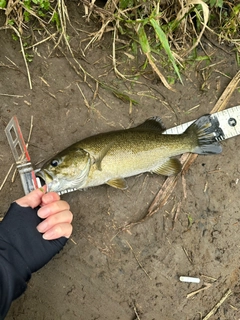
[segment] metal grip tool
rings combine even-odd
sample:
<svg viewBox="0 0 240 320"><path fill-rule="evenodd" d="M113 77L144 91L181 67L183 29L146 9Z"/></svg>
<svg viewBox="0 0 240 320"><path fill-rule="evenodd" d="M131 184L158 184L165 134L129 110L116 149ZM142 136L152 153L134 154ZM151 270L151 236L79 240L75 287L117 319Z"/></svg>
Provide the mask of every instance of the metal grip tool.
<svg viewBox="0 0 240 320"><path fill-rule="evenodd" d="M10 147L12 151L21 180L22 184L25 194L27 194L40 186L37 180L26 145L24 141L22 133L16 115L10 121L5 129L5 133L7 137Z"/></svg>

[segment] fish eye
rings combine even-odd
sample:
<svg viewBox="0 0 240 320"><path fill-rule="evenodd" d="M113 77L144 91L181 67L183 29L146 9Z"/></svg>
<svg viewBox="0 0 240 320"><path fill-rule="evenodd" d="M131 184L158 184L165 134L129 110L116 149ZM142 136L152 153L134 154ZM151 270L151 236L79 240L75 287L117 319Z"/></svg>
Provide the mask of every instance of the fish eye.
<svg viewBox="0 0 240 320"><path fill-rule="evenodd" d="M57 167L59 163L59 161L55 159L51 161L51 165L54 167Z"/></svg>

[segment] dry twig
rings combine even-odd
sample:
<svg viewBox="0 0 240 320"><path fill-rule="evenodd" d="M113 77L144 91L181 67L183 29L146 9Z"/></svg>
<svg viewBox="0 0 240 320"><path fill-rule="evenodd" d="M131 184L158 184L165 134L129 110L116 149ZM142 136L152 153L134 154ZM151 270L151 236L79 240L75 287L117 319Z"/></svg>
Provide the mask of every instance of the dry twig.
<svg viewBox="0 0 240 320"><path fill-rule="evenodd" d="M0 187L0 191L1 191L8 177L9 176L12 169L14 165L13 163L10 167L10 168L7 173Z"/></svg>
<svg viewBox="0 0 240 320"><path fill-rule="evenodd" d="M12 97L17 98L22 98L25 96L18 95L8 94L0 93L0 96Z"/></svg>
<svg viewBox="0 0 240 320"><path fill-rule="evenodd" d="M136 317L137 320L141 320L136 307L134 301L133 303L133 307Z"/></svg>
<svg viewBox="0 0 240 320"><path fill-rule="evenodd" d="M78 84L77 82L76 84L83 98L85 104L88 109L91 109L91 107L88 102L82 90Z"/></svg>
<svg viewBox="0 0 240 320"><path fill-rule="evenodd" d="M204 286L201 288L188 294L187 293L187 298L190 298L194 296L198 293L205 290L209 289L212 285L211 283L204 283Z"/></svg>
<svg viewBox="0 0 240 320"><path fill-rule="evenodd" d="M182 248L187 258L192 265L193 263L193 261L190 255L186 249L186 248L182 246Z"/></svg>
<svg viewBox="0 0 240 320"><path fill-rule="evenodd" d="M27 141L26 146L26 148L28 148L31 137L32 132L33 128L33 116L31 116L31 119L29 132Z"/></svg>
<svg viewBox="0 0 240 320"><path fill-rule="evenodd" d="M21 50L22 54L26 69L29 83L30 89L32 89L32 83L30 74L27 61L26 58L25 51L23 45L21 36L17 29L13 26L12 25L8 25L6 26L0 27L0 30L11 29L15 32L19 39Z"/></svg>
<svg viewBox="0 0 240 320"><path fill-rule="evenodd" d="M150 280L152 280L151 278L143 266L138 259L132 247L127 240L125 240L127 244L132 252L134 256L134 257L139 265L140 267L144 272Z"/></svg>
<svg viewBox="0 0 240 320"><path fill-rule="evenodd" d="M217 310L223 303L232 293L231 289L229 289L224 295L221 299L212 309L202 320L207 320L213 315L214 315Z"/></svg>

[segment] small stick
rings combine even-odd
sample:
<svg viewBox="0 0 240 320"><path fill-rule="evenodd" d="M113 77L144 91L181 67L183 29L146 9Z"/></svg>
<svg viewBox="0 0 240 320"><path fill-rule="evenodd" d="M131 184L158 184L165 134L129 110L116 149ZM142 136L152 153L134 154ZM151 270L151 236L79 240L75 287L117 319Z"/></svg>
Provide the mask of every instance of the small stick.
<svg viewBox="0 0 240 320"><path fill-rule="evenodd" d="M236 307L230 304L229 304L232 309L236 311L240 310Z"/></svg>
<svg viewBox="0 0 240 320"><path fill-rule="evenodd" d="M119 76L125 80L127 80L125 76L120 72L119 71L117 68L116 59L116 53L115 55L116 51L115 47L116 39L116 27L114 27L113 37L112 50L112 59L114 70L117 76Z"/></svg>
<svg viewBox="0 0 240 320"><path fill-rule="evenodd" d="M98 94L99 84L99 82L96 82L96 86L93 97L93 100L94 102Z"/></svg>
<svg viewBox="0 0 240 320"><path fill-rule="evenodd" d="M137 318L137 320L141 320L138 314L137 309L134 303L133 302L133 307L135 314Z"/></svg>
<svg viewBox="0 0 240 320"><path fill-rule="evenodd" d="M8 26L1 27L0 30L7 29L13 29L17 36L18 36L20 44L21 50L25 65L27 73L30 89L32 89L32 85L31 78L27 62L25 54L25 51L23 45L21 36L17 29L13 26L12 25L8 25Z"/></svg>
<svg viewBox="0 0 240 320"><path fill-rule="evenodd" d="M46 80L42 77L38 77L40 78L42 82L44 82L47 87L51 87L50 86Z"/></svg>
<svg viewBox="0 0 240 320"><path fill-rule="evenodd" d="M11 179L12 184L15 180L16 175L17 171L17 168L15 168Z"/></svg>
<svg viewBox="0 0 240 320"><path fill-rule="evenodd" d="M81 93L84 100L84 102L87 108L90 109L91 109L91 107L88 102L83 92L77 82L76 84L80 92Z"/></svg>
<svg viewBox="0 0 240 320"><path fill-rule="evenodd" d="M182 246L182 248L187 257L187 258L192 265L193 263L193 262L191 258L186 249Z"/></svg>
<svg viewBox="0 0 240 320"><path fill-rule="evenodd" d="M216 67L214 66L221 64L225 62L225 59L224 59L216 63L213 63L213 64L206 66L208 67L201 68L200 71L202 71L206 69L208 69L212 67Z"/></svg>
<svg viewBox="0 0 240 320"><path fill-rule="evenodd" d="M208 279L214 282L218 280L217 279L213 277L208 276L203 274L201 274L201 277Z"/></svg>
<svg viewBox="0 0 240 320"><path fill-rule="evenodd" d="M28 137L26 145L26 148L28 148L31 136L33 127L33 116L31 116L30 128Z"/></svg>
<svg viewBox="0 0 240 320"><path fill-rule="evenodd" d="M213 113L224 110L226 107L226 105L232 94L235 89L240 81L240 72L239 70L230 82L227 87L222 94L213 108L210 113Z"/></svg>
<svg viewBox="0 0 240 320"><path fill-rule="evenodd" d="M131 250L137 262L141 268L148 277L151 281L152 280L148 273L146 271L143 266L138 259L134 251L133 250L133 249L127 240L125 240L127 244Z"/></svg>
<svg viewBox="0 0 240 320"><path fill-rule="evenodd" d="M231 77L230 77L226 74L225 74L222 72L218 70L214 70L214 71L219 73L229 79L231 79Z"/></svg>
<svg viewBox="0 0 240 320"><path fill-rule="evenodd" d="M10 168L7 173L7 174L4 179L0 187L0 191L1 191L10 173L14 165L13 163L10 167Z"/></svg>
<svg viewBox="0 0 240 320"><path fill-rule="evenodd" d="M6 56L4 57L10 62L18 69L20 68L15 64L17 63L14 63L11 59Z"/></svg>
<svg viewBox="0 0 240 320"><path fill-rule="evenodd" d="M204 191L202 192L206 193L208 186L208 182L207 180L204 187Z"/></svg>
<svg viewBox="0 0 240 320"><path fill-rule="evenodd" d="M196 294L204 290L210 289L209 288L213 285L210 283L204 283L204 287L201 288L188 294L187 293L187 298L190 298Z"/></svg>
<svg viewBox="0 0 240 320"><path fill-rule="evenodd" d="M183 194L184 199L188 198L187 197L187 186L186 179L184 175L182 175L182 180Z"/></svg>
<svg viewBox="0 0 240 320"><path fill-rule="evenodd" d="M172 222L172 231L174 229L175 223L178 217L179 213L181 209L182 202L179 202L177 206L177 208L174 215Z"/></svg>
<svg viewBox="0 0 240 320"><path fill-rule="evenodd" d="M23 98L24 96L19 95L15 95L9 94L0 93L0 96L15 97L16 98Z"/></svg>
<svg viewBox="0 0 240 320"><path fill-rule="evenodd" d="M72 241L76 246L77 244L72 237L70 237L70 241Z"/></svg>
<svg viewBox="0 0 240 320"><path fill-rule="evenodd" d="M212 309L202 320L207 320L213 315L214 315L217 310L223 303L232 293L232 292L230 288L221 299Z"/></svg>
<svg viewBox="0 0 240 320"><path fill-rule="evenodd" d="M46 38L32 45L26 47L25 49L27 50L35 47L45 42L54 37L58 34L58 32L54 32L56 33L50 35Z"/></svg>

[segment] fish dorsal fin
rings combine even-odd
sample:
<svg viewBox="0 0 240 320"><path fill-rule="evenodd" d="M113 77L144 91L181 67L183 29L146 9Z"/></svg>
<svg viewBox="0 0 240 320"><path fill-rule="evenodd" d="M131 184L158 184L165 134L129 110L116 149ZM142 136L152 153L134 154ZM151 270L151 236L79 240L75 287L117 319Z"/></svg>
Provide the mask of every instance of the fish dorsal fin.
<svg viewBox="0 0 240 320"><path fill-rule="evenodd" d="M107 181L106 184L107 184L115 188L117 188L123 190L127 189L128 188L126 180L122 178L115 178L117 179L112 179Z"/></svg>
<svg viewBox="0 0 240 320"><path fill-rule="evenodd" d="M182 167L180 162L178 159L172 158L173 159L169 159L160 166L154 170L152 172L163 175L168 176L174 175L180 172Z"/></svg>
<svg viewBox="0 0 240 320"><path fill-rule="evenodd" d="M143 123L133 128L134 129L153 130L155 130L159 132L162 132L166 130L166 128L163 123L161 119L159 117L155 116L148 119Z"/></svg>

